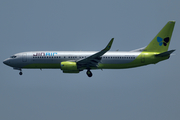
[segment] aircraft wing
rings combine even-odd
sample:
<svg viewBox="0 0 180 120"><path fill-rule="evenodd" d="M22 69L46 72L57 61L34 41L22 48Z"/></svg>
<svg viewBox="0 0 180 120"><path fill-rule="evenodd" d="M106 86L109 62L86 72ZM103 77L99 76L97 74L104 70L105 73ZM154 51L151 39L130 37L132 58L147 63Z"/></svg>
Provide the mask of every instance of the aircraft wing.
<svg viewBox="0 0 180 120"><path fill-rule="evenodd" d="M83 68L90 69L90 67L97 67L97 66L101 59L101 56L104 54L108 51L109 51L113 42L114 38L112 38L106 47L102 50L86 58L82 59L78 61L77 62L78 69Z"/></svg>

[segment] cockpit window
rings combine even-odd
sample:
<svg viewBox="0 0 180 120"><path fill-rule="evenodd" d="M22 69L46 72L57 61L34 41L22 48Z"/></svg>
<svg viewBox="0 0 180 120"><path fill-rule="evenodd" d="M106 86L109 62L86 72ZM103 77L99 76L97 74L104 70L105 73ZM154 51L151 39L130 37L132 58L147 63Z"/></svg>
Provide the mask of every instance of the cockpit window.
<svg viewBox="0 0 180 120"><path fill-rule="evenodd" d="M14 55L9 58L14 58L18 57Z"/></svg>

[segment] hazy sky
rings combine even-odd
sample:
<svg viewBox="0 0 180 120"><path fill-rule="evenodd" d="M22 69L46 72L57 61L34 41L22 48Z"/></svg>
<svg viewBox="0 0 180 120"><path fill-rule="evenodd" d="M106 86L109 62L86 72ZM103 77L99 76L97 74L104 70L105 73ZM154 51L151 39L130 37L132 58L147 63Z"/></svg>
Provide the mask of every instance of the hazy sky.
<svg viewBox="0 0 180 120"><path fill-rule="evenodd" d="M179 120L180 116L180 54L179 46L180 44L180 15L179 0L153 0L149 1L139 0L93 0L89 1L83 0L53 0L49 1L45 0L0 0L0 38L1 42L0 47L1 54L0 61L1 75L0 84L0 119L5 120L99 120ZM16 53L28 51L47 50L66 51L64 50L75 51L98 51L104 48L112 37L115 37L111 50L129 51L146 46L169 20L176 20L176 22L169 49L176 49L173 56L169 59L161 62L155 65L150 65L138 68L114 70L93 70L93 78L88 78L84 70L78 74L64 74L60 69L52 70L23 70L23 75L19 77L19 71L13 69L3 64L3 60Z"/></svg>

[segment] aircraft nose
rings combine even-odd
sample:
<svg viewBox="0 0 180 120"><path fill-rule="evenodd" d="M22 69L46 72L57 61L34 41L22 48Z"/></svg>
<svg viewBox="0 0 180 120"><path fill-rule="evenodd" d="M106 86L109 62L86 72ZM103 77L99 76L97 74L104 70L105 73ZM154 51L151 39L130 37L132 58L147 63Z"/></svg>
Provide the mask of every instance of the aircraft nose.
<svg viewBox="0 0 180 120"><path fill-rule="evenodd" d="M11 62L7 59L2 62L6 65L9 65L10 63Z"/></svg>
<svg viewBox="0 0 180 120"><path fill-rule="evenodd" d="M3 62L5 64L7 64L5 59Z"/></svg>

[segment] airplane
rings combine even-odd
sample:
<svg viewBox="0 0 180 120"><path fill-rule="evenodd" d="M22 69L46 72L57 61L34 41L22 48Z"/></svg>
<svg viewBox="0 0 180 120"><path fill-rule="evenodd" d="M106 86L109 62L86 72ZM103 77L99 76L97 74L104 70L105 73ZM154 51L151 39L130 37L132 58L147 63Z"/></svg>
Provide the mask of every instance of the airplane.
<svg viewBox="0 0 180 120"><path fill-rule="evenodd" d="M154 38L146 47L131 51L126 52L114 51L109 51L112 45L114 38L112 38L106 47L102 50L98 52L96 51L42 51L26 52L18 53L13 55L9 58L3 61L3 63L11 67L16 70L20 70L19 75L22 75L22 69L61 69L63 73L79 73L80 71L87 70L86 75L91 78L93 74L92 74L91 70L98 69L122 69L129 68L138 67L150 64L155 64L159 62L170 58L171 53L175 51L175 50L168 50L171 38L175 23L175 21L168 21L167 23Z"/></svg>

